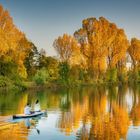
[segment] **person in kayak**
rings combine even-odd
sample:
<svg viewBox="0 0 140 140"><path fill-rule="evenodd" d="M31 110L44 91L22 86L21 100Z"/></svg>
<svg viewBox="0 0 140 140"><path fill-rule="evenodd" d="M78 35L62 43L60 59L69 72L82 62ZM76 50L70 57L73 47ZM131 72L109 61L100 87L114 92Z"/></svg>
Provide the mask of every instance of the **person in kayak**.
<svg viewBox="0 0 140 140"><path fill-rule="evenodd" d="M40 112L41 110L39 100L36 100L36 102L34 108L35 113L36 112Z"/></svg>
<svg viewBox="0 0 140 140"><path fill-rule="evenodd" d="M24 109L24 113L25 115L29 115L32 114L30 104L28 102Z"/></svg>

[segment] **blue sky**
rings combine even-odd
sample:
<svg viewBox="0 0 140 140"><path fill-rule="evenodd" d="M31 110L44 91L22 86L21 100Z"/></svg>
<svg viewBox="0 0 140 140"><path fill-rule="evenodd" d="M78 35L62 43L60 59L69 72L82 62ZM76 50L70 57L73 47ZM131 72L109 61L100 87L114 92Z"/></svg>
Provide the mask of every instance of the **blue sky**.
<svg viewBox="0 0 140 140"><path fill-rule="evenodd" d="M0 0L0 4L2 4L5 8L9 10L12 17L13 17L14 21L18 28L24 32L31 41L35 43L38 48L44 48L47 54L52 56L56 55L52 45L55 38L56 38L64 33L73 34L75 30L79 29L82 25L82 20L89 17L94 17L99 18L97 17L103 16L112 22L115 22L119 27L124 29L129 39L133 37L136 37L140 39L140 7L139 9L140 4L140 0Z"/></svg>

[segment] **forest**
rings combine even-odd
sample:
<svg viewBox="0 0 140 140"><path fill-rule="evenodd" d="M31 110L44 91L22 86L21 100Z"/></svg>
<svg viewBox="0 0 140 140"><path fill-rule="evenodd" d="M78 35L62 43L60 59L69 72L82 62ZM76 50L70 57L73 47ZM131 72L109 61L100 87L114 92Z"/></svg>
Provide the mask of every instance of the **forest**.
<svg viewBox="0 0 140 140"><path fill-rule="evenodd" d="M25 89L32 85L38 86L56 84L54 85L72 86L94 84L115 84L132 83L136 83L140 82L140 40L134 37L129 41L125 33L124 29L119 28L116 24L109 21L104 17L94 18L96 17L91 17L83 20L81 28L76 30L73 35L69 35L65 33L54 40L52 47L53 46L58 56L47 56L45 49L39 50L37 46L29 39L26 36L26 34L19 30L14 23L12 18L7 10L4 9L2 5L0 5L0 88L10 88Z"/></svg>

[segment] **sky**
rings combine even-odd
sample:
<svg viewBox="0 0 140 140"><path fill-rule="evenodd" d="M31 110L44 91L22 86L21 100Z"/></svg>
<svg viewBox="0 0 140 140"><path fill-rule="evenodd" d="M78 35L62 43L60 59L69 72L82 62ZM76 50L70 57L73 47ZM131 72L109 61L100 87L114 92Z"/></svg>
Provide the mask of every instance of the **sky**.
<svg viewBox="0 0 140 140"><path fill-rule="evenodd" d="M30 40L40 49L42 48L46 50L46 54L49 56L55 56L56 53L53 47L53 41L57 38L65 33L67 33L71 35L82 26L82 20L90 17L94 17L99 18L100 16L104 16L106 18L111 22L116 23L118 27L124 29L129 39L136 37L140 39L140 7L139 9L140 4L140 0L0 0L0 4L6 9L10 12L10 14L13 18L15 24L20 30L24 32L29 40Z"/></svg>

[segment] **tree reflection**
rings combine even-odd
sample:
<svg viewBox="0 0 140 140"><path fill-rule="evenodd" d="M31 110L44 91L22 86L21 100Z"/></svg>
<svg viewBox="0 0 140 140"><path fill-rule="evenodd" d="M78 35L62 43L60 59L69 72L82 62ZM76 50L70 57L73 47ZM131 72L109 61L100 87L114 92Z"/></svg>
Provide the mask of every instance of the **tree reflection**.
<svg viewBox="0 0 140 140"><path fill-rule="evenodd" d="M32 105L36 99L39 99L42 109L59 110L61 112L56 124L60 131L66 135L71 135L72 133L77 136L76 139L79 140L113 140L126 139L127 137L128 127L132 121L132 125L136 126L140 125L140 86L129 86L125 85L120 87L112 86L106 87L102 86L90 87L82 87L70 89L61 89L54 92L49 90L36 92L32 91L30 94L26 93L20 94L8 94L8 97L5 93L0 95L0 108L4 110L2 110L2 115L7 115L15 113L22 113L24 107L28 100ZM27 122L20 122L17 124L8 124L8 129L4 130L0 128L0 139L4 138L11 135L11 139L14 138L20 140L22 136L28 136L31 129L35 129L38 134L41 132L35 128L36 120L32 120ZM9 103L14 109L10 111L6 109L9 108ZM25 137L21 139L26 139Z"/></svg>
<svg viewBox="0 0 140 140"><path fill-rule="evenodd" d="M127 87L124 88L126 89L117 88L115 87L111 89L108 88L108 90L103 87L102 88L98 87L100 88L95 88L91 90L89 90L83 89L83 93L87 93L83 95L81 95L82 99L81 98L82 102L75 99L79 98L79 94L74 94L74 96L71 96L71 107L69 111L67 112L63 112L58 122L58 126L63 133L64 131L66 135L69 135L76 132L77 138L77 140L91 140L95 139L100 140L118 140L121 138L126 139L129 123L129 118L127 110L127 105L125 99L125 98Z"/></svg>
<svg viewBox="0 0 140 140"><path fill-rule="evenodd" d="M136 126L140 125L140 89L139 85L132 87L133 89L133 103L132 108L130 114L130 116L132 120L133 125Z"/></svg>
<svg viewBox="0 0 140 140"><path fill-rule="evenodd" d="M29 133L29 130L25 125L24 121L17 123L12 124L14 123L10 123L7 125L3 125L5 126L1 127L0 132L0 139L3 140L9 140L7 139L14 140L27 140L27 137Z"/></svg>
<svg viewBox="0 0 140 140"><path fill-rule="evenodd" d="M40 130L35 126L37 125L40 118L41 117L35 117L35 118L19 119L17 119L12 122L10 122L6 124L5 125L3 121L3 125L1 121L1 124L2 126L0 128L0 139L3 140L7 140L5 139L10 140L8 139L13 140L25 140L29 139L27 138L31 130L32 131L34 129L35 129L37 134L40 134Z"/></svg>

